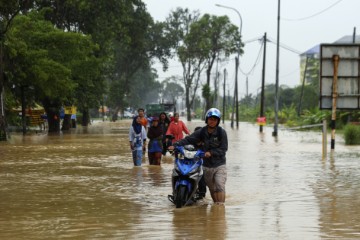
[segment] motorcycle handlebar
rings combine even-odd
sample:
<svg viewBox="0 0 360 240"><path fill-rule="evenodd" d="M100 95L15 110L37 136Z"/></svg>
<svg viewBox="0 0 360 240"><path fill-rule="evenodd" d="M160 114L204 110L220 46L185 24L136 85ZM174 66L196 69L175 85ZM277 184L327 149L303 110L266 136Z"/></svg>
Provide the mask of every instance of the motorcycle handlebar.
<svg viewBox="0 0 360 240"><path fill-rule="evenodd" d="M172 150L168 149L167 152L168 150L171 154L175 154L175 155L177 158L176 154L180 153L183 154L184 152L184 147L182 146L172 146L175 148ZM197 157L204 158L205 154L206 153L202 150L198 149L196 154Z"/></svg>

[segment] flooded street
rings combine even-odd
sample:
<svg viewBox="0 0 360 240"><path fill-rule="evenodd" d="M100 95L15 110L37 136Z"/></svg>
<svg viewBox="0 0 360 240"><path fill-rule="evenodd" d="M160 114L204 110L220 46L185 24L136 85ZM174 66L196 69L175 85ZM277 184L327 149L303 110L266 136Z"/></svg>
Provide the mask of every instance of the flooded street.
<svg viewBox="0 0 360 240"><path fill-rule="evenodd" d="M345 146L341 136L336 137L335 152L331 153L328 145L328 157L322 161L322 132L292 132L280 129L277 139L272 136L273 126L264 128L264 133L259 134L259 126L241 122L238 130L232 130L228 121L224 126L228 134L229 148L227 156L228 180L226 186L226 206L213 206L208 192L206 198L207 203L178 209L166 198L171 192L170 180L173 163L171 156L164 158L160 166L149 166L147 158L143 159L142 167L133 167L128 140L129 119L115 123L103 122L95 123L87 128L78 127L70 133L50 136L43 134L29 136L13 135L9 142L0 142L0 239L222 239L360 239L360 146ZM203 125L199 120L186 124L190 130Z"/></svg>

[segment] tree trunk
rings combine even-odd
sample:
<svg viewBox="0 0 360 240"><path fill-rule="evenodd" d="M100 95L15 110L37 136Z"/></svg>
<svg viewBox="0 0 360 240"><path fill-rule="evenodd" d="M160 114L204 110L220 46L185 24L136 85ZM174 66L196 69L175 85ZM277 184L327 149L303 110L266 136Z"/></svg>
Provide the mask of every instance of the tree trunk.
<svg viewBox="0 0 360 240"><path fill-rule="evenodd" d="M58 101L54 100L49 100L51 99L47 98L43 100L43 105L47 115L48 127L48 131L49 133L53 133L60 132L60 109L61 105Z"/></svg>
<svg viewBox="0 0 360 240"><path fill-rule="evenodd" d="M48 132L51 133L55 133L60 132L60 119L59 112L57 111L53 111L49 109L47 111L45 107L45 109L47 114L48 128Z"/></svg>
<svg viewBox="0 0 360 240"><path fill-rule="evenodd" d="M3 59L3 44L1 38L0 41L0 141L7 141L6 124L4 100L4 75L3 64L4 66Z"/></svg>
<svg viewBox="0 0 360 240"><path fill-rule="evenodd" d="M82 112L82 126L86 126L84 127L88 126L89 122L90 124L90 117L88 109L84 110Z"/></svg>
<svg viewBox="0 0 360 240"><path fill-rule="evenodd" d="M72 124L71 121L71 114L65 114L63 121L61 130L63 131L67 131L70 130Z"/></svg>
<svg viewBox="0 0 360 240"><path fill-rule="evenodd" d="M0 141L5 141L7 140L6 127L5 110L3 104L3 91L0 90L0 108Z"/></svg>
<svg viewBox="0 0 360 240"><path fill-rule="evenodd" d="M118 113L120 109L120 107L117 107L112 114L112 121L115 122L118 120Z"/></svg>
<svg viewBox="0 0 360 240"><path fill-rule="evenodd" d="M207 84L209 92L208 93L205 100L205 108L208 109L210 108L210 103L211 105L210 100L210 80L211 68L208 68L206 73L207 77Z"/></svg>
<svg viewBox="0 0 360 240"><path fill-rule="evenodd" d="M189 90L187 87L186 92L186 100L187 116L187 121L191 121L191 111L190 98L189 100L190 96Z"/></svg>
<svg viewBox="0 0 360 240"><path fill-rule="evenodd" d="M0 141L7 141L6 121L5 115L4 98L4 93L2 85L2 83L0 83ZM1 69L1 65L0 67Z"/></svg>

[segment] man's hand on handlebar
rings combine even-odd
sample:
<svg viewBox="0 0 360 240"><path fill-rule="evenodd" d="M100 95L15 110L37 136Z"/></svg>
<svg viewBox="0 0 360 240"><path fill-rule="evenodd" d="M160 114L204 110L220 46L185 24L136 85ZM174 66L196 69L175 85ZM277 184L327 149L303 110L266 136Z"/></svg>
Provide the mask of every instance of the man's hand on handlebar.
<svg viewBox="0 0 360 240"><path fill-rule="evenodd" d="M211 153L212 152L208 151L206 153L205 151L204 157L207 158L211 157Z"/></svg>

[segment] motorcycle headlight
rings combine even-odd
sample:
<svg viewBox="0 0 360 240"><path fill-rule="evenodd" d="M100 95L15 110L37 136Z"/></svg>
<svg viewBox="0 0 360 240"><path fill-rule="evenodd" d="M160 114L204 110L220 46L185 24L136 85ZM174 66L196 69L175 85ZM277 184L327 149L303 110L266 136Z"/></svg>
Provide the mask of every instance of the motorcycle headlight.
<svg viewBox="0 0 360 240"><path fill-rule="evenodd" d="M184 157L188 159L193 159L195 157L196 151L194 151L184 150Z"/></svg>

